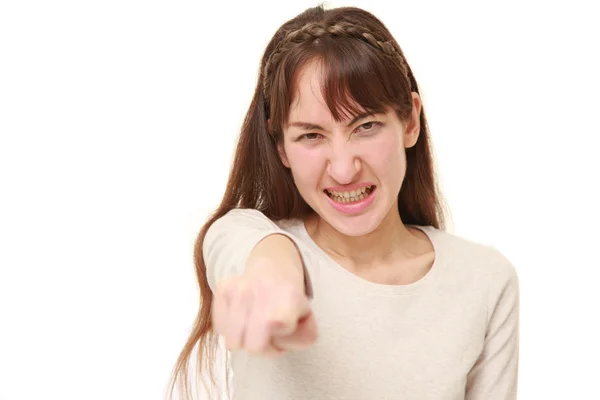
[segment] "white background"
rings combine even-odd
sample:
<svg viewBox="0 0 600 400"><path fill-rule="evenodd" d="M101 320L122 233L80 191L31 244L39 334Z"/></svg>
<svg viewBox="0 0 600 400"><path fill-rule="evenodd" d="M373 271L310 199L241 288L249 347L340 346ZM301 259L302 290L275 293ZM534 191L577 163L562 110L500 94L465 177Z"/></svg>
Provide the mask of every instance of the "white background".
<svg viewBox="0 0 600 400"><path fill-rule="evenodd" d="M309 1L279 2L119 1L2 1L0 12L0 400L61 399L161 399L173 363L186 338L199 304L191 250L197 231L222 195L236 137L254 89L260 58L266 44L280 24L317 2ZM382 19L402 46L419 83L430 126L443 188L452 212L454 233L499 247L517 266L521 282L521 332L520 399L600 399L598 382L600 279L598 255L600 197L598 193L599 77L597 12L593 1L533 2L331 1L329 6L360 5Z"/></svg>

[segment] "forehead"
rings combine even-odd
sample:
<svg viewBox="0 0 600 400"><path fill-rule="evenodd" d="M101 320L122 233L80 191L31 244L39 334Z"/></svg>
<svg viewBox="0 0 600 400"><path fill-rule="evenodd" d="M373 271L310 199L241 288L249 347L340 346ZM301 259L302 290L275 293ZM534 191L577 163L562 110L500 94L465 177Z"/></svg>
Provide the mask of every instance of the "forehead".
<svg viewBox="0 0 600 400"><path fill-rule="evenodd" d="M323 75L322 69L317 62L310 62L299 70L296 78L294 94L291 103L289 119L294 120L298 118L305 118L309 117L316 118L331 118L331 115L324 99L321 87Z"/></svg>
<svg viewBox="0 0 600 400"><path fill-rule="evenodd" d="M288 121L308 121L313 122L334 123L334 118L324 98L322 86L324 82L324 70L322 64L315 61L311 61L298 70L294 87L294 92L289 110ZM350 103L360 111L364 111L363 107L351 100ZM350 112L346 117L351 118Z"/></svg>

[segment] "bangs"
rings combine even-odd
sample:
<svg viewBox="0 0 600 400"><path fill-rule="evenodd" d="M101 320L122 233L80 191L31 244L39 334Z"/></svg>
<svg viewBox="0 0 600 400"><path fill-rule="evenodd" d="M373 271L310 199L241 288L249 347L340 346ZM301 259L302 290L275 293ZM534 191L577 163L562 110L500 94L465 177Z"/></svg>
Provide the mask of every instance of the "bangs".
<svg viewBox="0 0 600 400"><path fill-rule="evenodd" d="M336 122L342 122L364 112L386 113L391 106L402 120L409 116L412 105L410 90L403 76L399 61L366 43L356 39L341 37L323 37L306 44L283 59L282 64L276 73L271 100L270 114L274 128L280 133L287 122L292 102L296 99L299 71L311 62L317 62L322 76L321 93L332 116Z"/></svg>

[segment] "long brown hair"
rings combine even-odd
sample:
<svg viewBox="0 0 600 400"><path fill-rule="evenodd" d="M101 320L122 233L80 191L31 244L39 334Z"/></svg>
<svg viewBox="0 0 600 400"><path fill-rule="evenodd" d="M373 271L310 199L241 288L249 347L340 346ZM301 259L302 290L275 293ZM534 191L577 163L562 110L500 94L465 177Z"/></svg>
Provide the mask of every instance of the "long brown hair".
<svg viewBox="0 0 600 400"><path fill-rule="evenodd" d="M234 208L250 208L259 210L272 220L303 218L312 211L297 190L290 171L283 166L277 151L277 143L281 139L295 89L295 78L298 70L309 61L316 60L324 67L323 96L334 118L338 122L349 116L360 112L356 104L368 111L381 111L390 106L394 108L401 121L409 119L412 108L411 92L420 92L417 83L400 47L386 27L372 14L357 8L339 8L327 10L321 6L308 9L280 27L266 48L260 67L260 75L252 101L244 121L225 192L220 205L202 228L195 244L194 255L196 272L201 296L200 308L188 340L180 354L174 369L170 387L170 398L177 384L184 399L192 399L188 371L194 349L198 350L195 380L199 379L204 371L208 371L213 389L215 385L213 366L216 359L218 338L212 328L211 317L212 293L208 284L202 250L205 235L212 223ZM429 225L444 230L444 207L435 179L433 159L425 113L423 108L420 115L420 132L416 145L406 150L407 171L399 194L399 213L404 224ZM268 130L268 118L271 124Z"/></svg>

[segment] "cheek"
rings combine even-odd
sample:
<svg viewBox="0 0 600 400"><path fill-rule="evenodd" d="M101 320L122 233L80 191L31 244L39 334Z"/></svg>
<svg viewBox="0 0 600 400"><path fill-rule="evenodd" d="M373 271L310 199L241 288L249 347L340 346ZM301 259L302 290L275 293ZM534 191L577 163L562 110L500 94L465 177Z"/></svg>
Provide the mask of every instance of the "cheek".
<svg viewBox="0 0 600 400"><path fill-rule="evenodd" d="M378 175L385 176L395 176L403 170L402 166L405 165L405 157L404 148L401 141L400 135L390 132L380 136L375 140L371 141L365 148L365 158L368 158L370 166L375 170Z"/></svg>
<svg viewBox="0 0 600 400"><path fill-rule="evenodd" d="M317 148L309 149L298 146L291 146L286 151L292 174L296 184L301 192L303 188L310 186L313 187L317 185L323 173L324 157L321 150Z"/></svg>

